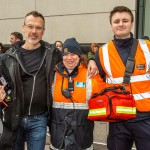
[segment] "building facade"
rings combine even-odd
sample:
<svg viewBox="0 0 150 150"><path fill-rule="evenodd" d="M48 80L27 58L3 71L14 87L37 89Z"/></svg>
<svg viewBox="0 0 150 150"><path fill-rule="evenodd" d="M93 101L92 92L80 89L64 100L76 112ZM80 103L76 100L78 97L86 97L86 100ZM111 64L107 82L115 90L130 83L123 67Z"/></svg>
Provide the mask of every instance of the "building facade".
<svg viewBox="0 0 150 150"><path fill-rule="evenodd" d="M5 44L9 44L10 33L15 31L22 32L22 28L24 17L27 13L33 10L36 10L40 12L45 16L46 22L46 27L45 34L43 39L53 44L57 40L61 40L62 42L67 38L71 37L75 37L81 43L90 43L95 42L100 43L104 43L111 39L113 35L110 27L109 18L109 13L112 9L114 7L118 5L123 5L128 7L132 10L134 15L136 14L136 0L111 0L107 1L99 0L42 0L44 1L38 0L31 0L33 1L25 0L0 0L0 42ZM135 33L135 29L133 29L133 33Z"/></svg>

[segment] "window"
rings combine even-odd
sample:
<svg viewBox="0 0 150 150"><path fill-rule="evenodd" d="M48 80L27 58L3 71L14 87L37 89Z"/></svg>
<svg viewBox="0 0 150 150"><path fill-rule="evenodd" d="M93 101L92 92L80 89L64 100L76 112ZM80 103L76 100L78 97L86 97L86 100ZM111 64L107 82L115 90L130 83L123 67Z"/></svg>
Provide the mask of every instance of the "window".
<svg viewBox="0 0 150 150"><path fill-rule="evenodd" d="M150 4L150 0L137 0L137 12L136 16L137 14L136 19L137 19L136 22L136 37L139 38L144 38L142 37L146 36L150 37L150 16L149 12Z"/></svg>

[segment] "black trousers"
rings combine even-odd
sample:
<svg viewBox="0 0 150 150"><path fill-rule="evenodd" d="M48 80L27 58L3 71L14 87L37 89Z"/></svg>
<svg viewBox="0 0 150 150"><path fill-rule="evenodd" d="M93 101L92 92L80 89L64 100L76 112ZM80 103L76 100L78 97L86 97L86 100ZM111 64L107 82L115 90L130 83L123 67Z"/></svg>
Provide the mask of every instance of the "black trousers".
<svg viewBox="0 0 150 150"><path fill-rule="evenodd" d="M137 150L150 150L150 118L148 119L135 122L130 122L124 121L126 122L120 122L110 123L109 126L109 132L107 140L107 144L108 150L131 150L134 142Z"/></svg>

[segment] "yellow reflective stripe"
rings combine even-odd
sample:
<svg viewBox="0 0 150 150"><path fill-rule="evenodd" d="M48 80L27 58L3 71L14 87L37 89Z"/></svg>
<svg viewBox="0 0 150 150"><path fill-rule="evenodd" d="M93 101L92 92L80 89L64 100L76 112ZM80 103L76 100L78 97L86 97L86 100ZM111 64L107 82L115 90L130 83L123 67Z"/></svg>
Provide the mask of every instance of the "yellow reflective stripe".
<svg viewBox="0 0 150 150"><path fill-rule="evenodd" d="M131 107L121 106L117 106L116 109L117 114L118 113L129 114L136 114L136 107Z"/></svg>
<svg viewBox="0 0 150 150"><path fill-rule="evenodd" d="M99 109L95 109L89 110L88 116L93 116L102 115L106 115L106 108L103 108Z"/></svg>

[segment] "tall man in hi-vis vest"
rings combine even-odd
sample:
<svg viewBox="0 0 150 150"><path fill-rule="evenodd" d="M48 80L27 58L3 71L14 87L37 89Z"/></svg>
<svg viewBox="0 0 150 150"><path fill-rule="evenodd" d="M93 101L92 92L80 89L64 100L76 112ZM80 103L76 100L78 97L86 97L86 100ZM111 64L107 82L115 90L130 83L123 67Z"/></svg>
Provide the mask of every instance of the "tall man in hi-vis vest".
<svg viewBox="0 0 150 150"><path fill-rule="evenodd" d="M137 150L150 150L150 91L150 72L149 68L150 64L150 41L146 40L138 40L138 44L135 56L135 61L134 68L132 74L130 78L130 84L126 87L133 95L135 100L136 106L137 114L136 118L130 120L117 122L113 123L109 123L109 132L107 141L107 145L109 150L131 150L134 142ZM114 39L101 47L97 52L95 57L99 70L100 75L105 81L107 87L122 84L125 70L126 68L126 63L130 53L132 44L134 39L131 30L133 26L134 17L130 9L126 7L122 6L116 6L110 13L110 17L109 17L112 30L114 34Z"/></svg>

